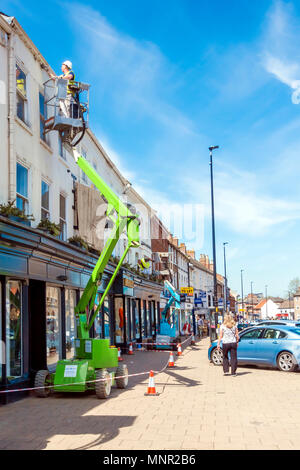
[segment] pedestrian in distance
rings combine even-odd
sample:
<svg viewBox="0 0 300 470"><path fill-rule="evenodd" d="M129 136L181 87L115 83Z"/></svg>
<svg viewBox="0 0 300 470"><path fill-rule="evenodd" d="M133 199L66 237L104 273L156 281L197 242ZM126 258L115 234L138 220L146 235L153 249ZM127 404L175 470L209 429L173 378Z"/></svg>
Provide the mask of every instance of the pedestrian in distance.
<svg viewBox="0 0 300 470"><path fill-rule="evenodd" d="M204 323L202 318L201 317L197 317L199 318L198 321L198 331L199 339L202 339L203 331Z"/></svg>
<svg viewBox="0 0 300 470"><path fill-rule="evenodd" d="M224 321L220 329L220 335L218 340L217 349L220 350L220 343L222 340L223 358L223 369L224 375L229 375L229 361L228 354L230 353L231 376L236 376L237 362L237 350L239 339L238 329L232 315L226 314L224 318Z"/></svg>

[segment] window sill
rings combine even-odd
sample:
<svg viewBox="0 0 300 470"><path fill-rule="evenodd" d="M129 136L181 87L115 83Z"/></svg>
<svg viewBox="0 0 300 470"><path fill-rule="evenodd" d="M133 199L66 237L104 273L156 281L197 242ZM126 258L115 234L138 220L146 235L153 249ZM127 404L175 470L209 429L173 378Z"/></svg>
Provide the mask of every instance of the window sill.
<svg viewBox="0 0 300 470"><path fill-rule="evenodd" d="M15 121L24 129L32 136L33 136L33 133L31 128L29 124L27 124L23 121L17 116L15 116Z"/></svg>
<svg viewBox="0 0 300 470"><path fill-rule="evenodd" d="M40 138L40 144L44 146L46 150L47 150L52 154L53 154L53 150L52 149L45 141L42 141L44 140Z"/></svg>

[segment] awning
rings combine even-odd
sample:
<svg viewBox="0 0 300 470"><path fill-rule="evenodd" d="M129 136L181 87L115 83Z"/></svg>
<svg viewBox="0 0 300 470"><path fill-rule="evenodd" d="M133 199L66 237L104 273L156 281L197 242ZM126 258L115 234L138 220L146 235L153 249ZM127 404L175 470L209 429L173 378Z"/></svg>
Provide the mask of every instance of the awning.
<svg viewBox="0 0 300 470"><path fill-rule="evenodd" d="M287 317L290 315L287 313L283 313L279 314L276 314L277 317Z"/></svg>

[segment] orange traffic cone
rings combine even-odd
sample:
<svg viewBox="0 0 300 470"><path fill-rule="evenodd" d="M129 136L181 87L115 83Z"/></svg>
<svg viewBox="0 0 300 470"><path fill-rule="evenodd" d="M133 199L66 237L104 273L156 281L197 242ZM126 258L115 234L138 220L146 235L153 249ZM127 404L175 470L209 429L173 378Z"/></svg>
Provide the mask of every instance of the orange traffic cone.
<svg viewBox="0 0 300 470"><path fill-rule="evenodd" d="M118 349L118 361L123 361L123 358L121 356L121 351L119 346Z"/></svg>
<svg viewBox="0 0 300 470"><path fill-rule="evenodd" d="M149 378L148 388L147 393L143 394L146 396L155 396L159 395L156 391L154 380L154 376L153 371L150 371Z"/></svg>
<svg viewBox="0 0 300 470"><path fill-rule="evenodd" d="M174 359L173 354L171 351L170 353L168 367L174 367Z"/></svg>
<svg viewBox="0 0 300 470"><path fill-rule="evenodd" d="M133 355L134 354L133 351L132 343L130 343L129 348L129 352L128 353L129 355Z"/></svg>
<svg viewBox="0 0 300 470"><path fill-rule="evenodd" d="M181 344L179 343L177 347L177 356L181 356L182 354Z"/></svg>

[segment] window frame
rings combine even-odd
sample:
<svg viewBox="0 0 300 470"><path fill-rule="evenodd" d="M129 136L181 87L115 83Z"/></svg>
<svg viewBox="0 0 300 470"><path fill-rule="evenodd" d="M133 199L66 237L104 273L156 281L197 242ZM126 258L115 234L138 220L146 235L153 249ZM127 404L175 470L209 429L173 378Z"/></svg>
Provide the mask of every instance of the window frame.
<svg viewBox="0 0 300 470"><path fill-rule="evenodd" d="M64 192L60 192L59 195L59 218L60 234L59 238L63 241L66 241L67 237L67 196ZM61 215L61 198L63 198L65 202L65 220Z"/></svg>
<svg viewBox="0 0 300 470"><path fill-rule="evenodd" d="M17 202L18 198L22 200L22 209L27 216L29 213L29 168L20 162L18 160L16 163L16 205L17 207ZM25 196L17 191L18 185L18 165L27 171L27 196Z"/></svg>
<svg viewBox="0 0 300 470"><path fill-rule="evenodd" d="M50 189L51 185L43 179L41 179L41 220L44 220L43 213L43 211L48 214L47 215L46 217L49 221L50 219ZM48 208L43 207L43 194L42 189L43 183L47 185L48 187Z"/></svg>
<svg viewBox="0 0 300 470"><path fill-rule="evenodd" d="M26 103L28 102L27 93L27 74L18 62L16 62L16 72L18 68L22 74L23 73L25 77L25 84L24 89L25 93L23 94L18 86L17 81L17 75L16 78L16 114L19 119L26 124L27 124L26 107ZM21 117L18 113L18 98L22 101L23 109L23 117Z"/></svg>
<svg viewBox="0 0 300 470"><path fill-rule="evenodd" d="M46 136L42 130L42 124L43 126L43 131L45 126L45 122L47 119L47 109L45 106L45 97L43 91L39 90L39 109L40 121L39 119L40 125L40 139L45 143L49 145ZM42 115L41 113L41 96L43 99L43 106L44 110Z"/></svg>

